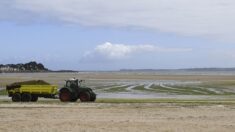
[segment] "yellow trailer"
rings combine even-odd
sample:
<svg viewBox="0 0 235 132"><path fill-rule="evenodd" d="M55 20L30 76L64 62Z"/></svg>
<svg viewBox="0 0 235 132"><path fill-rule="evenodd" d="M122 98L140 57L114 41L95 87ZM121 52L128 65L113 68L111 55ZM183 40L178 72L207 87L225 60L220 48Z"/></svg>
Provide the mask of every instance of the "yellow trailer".
<svg viewBox="0 0 235 132"><path fill-rule="evenodd" d="M23 102L27 102L31 101L36 102L38 99L38 97L51 98L56 98L56 95L58 95L58 86L46 84L41 85L37 85L41 83L35 83L35 85L29 85L26 83L17 83L10 85L6 87L8 94L8 96L11 97L13 102L18 102L22 101ZM22 84L24 85L21 85Z"/></svg>
<svg viewBox="0 0 235 132"><path fill-rule="evenodd" d="M58 87L54 85L21 85L20 89L16 90L18 91L14 90L13 92L25 93L38 94L57 94L57 91Z"/></svg>

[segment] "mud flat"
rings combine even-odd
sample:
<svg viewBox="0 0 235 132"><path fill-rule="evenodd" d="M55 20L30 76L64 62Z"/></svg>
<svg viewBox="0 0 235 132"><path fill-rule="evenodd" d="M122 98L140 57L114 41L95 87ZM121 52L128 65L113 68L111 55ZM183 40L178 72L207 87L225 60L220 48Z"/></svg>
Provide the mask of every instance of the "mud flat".
<svg viewBox="0 0 235 132"><path fill-rule="evenodd" d="M85 132L97 131L104 132L108 132L112 131L117 132L124 132L133 131L137 132L150 131L157 132L155 131L180 132L185 131L196 132L200 131L207 132L233 132L235 129L235 105L193 105L158 103L81 103L71 103L67 104L61 103L48 104L42 103L31 104L17 103L9 103L7 104L0 104L0 131L9 132L9 131L40 132L44 131L55 132L67 131L76 132L80 131Z"/></svg>

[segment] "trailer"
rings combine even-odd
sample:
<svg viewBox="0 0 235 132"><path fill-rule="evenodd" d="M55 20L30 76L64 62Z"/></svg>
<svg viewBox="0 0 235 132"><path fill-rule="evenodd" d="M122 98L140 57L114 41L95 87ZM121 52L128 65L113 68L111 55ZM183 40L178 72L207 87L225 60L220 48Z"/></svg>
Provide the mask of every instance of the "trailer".
<svg viewBox="0 0 235 132"><path fill-rule="evenodd" d="M30 80L32 81L18 82L14 83L10 85L7 85L6 89L8 93L8 96L11 97L13 102L21 102L19 101L26 102L31 102L29 101L35 102L37 101L39 97L50 98L56 98L56 96L58 93L58 86L54 85L50 85L50 84L42 80Z"/></svg>

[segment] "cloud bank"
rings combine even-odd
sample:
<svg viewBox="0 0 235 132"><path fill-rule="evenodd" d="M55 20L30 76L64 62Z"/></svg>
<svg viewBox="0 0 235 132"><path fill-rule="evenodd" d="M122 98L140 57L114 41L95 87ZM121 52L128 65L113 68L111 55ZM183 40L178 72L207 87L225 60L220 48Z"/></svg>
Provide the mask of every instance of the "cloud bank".
<svg viewBox="0 0 235 132"><path fill-rule="evenodd" d="M196 36L211 37L217 39L227 39L235 41L233 34L235 34L235 1L231 0L169 0L128 0L130 1L122 0L91 0L87 1L83 0L10 0L2 0L0 3L0 21L11 21L17 23L54 23L54 22L68 25L71 24L77 24L85 26L92 26L113 27L117 28L122 27L130 27L144 29L152 29L157 31L168 32L184 35Z"/></svg>
<svg viewBox="0 0 235 132"><path fill-rule="evenodd" d="M136 45L120 44L113 44L109 42L106 42L106 43L98 45L92 50L85 53L83 57L83 60L90 60L88 59L96 60L94 59L101 60L99 59L106 60L120 60L127 59L136 55L137 54L156 53L169 52L167 53L178 52L188 52L193 50L189 48L168 48L158 47L153 45L145 44Z"/></svg>

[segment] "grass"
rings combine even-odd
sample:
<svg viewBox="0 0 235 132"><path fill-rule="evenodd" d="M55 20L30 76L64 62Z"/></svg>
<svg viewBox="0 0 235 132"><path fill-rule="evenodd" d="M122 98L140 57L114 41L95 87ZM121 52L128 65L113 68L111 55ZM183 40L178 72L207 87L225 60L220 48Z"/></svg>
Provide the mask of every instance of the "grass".
<svg viewBox="0 0 235 132"><path fill-rule="evenodd" d="M206 105L235 105L235 99L227 99L211 100L207 100L201 99L203 100L197 99L193 100L183 99L113 99L99 98L101 99L97 99L96 102L90 104L103 103L110 103L114 104L127 103L133 104L144 103L151 103L168 104L185 106L189 106ZM38 102L24 103L22 104L48 104L65 105L70 105L70 103L65 103L61 102L57 99L47 100L40 100L40 98ZM10 99L8 100L0 100L0 104L15 104L17 103L13 103ZM77 101L79 102L75 102L75 104L80 104L81 102ZM20 104L19 102L18 104Z"/></svg>
<svg viewBox="0 0 235 132"><path fill-rule="evenodd" d="M134 88L132 89L141 91L146 92L146 91L150 92L165 93L172 93L172 91L162 87L158 85L153 85L149 87L153 89L146 89L144 85L140 85L142 86L137 86Z"/></svg>
<svg viewBox="0 0 235 132"><path fill-rule="evenodd" d="M106 86L98 86L93 88L96 89L103 89L111 87L115 87L119 85L108 85Z"/></svg>
<svg viewBox="0 0 235 132"><path fill-rule="evenodd" d="M217 93L209 90L205 88L201 88L193 86L174 86L174 88L177 88L179 92L183 93L181 94L185 94L188 95L186 94L193 95L219 95Z"/></svg>
<svg viewBox="0 0 235 132"><path fill-rule="evenodd" d="M5 90L0 90L0 95L7 95L8 94L6 90L4 89Z"/></svg>
<svg viewBox="0 0 235 132"><path fill-rule="evenodd" d="M145 85L140 85L142 86L137 86L132 89L134 90L147 91L152 91L154 90L147 89L143 86Z"/></svg>
<svg viewBox="0 0 235 132"><path fill-rule="evenodd" d="M103 91L108 92L114 93L117 92L127 92L129 91L125 89L127 88L132 85L126 85L128 86L122 86L118 87L118 86L116 87L112 87Z"/></svg>
<svg viewBox="0 0 235 132"><path fill-rule="evenodd" d="M218 86L216 87L211 85L209 86L208 84L194 85L183 85L185 86L177 85L170 86L172 85L169 86L173 88L169 88L158 85L152 84L154 85L150 86L150 89L146 89L145 86L146 85L140 85L133 88L133 90L136 90L144 92L148 92L163 93L169 94L186 95L235 95L235 92L231 92L225 90L228 88L217 88ZM119 92L129 92L129 91L125 89L130 86L119 86L119 88L116 84L116 86L111 87L108 89L103 90L106 92L112 92L110 93ZM167 84L166 86L168 86ZM219 92L216 92L217 91Z"/></svg>
<svg viewBox="0 0 235 132"><path fill-rule="evenodd" d="M179 86L170 86L173 88L168 88L157 85L151 85L153 86L149 87L153 89L153 91L163 93L173 94L184 95L203 95L202 92L197 92L194 90L198 90L196 89L191 87Z"/></svg>
<svg viewBox="0 0 235 132"><path fill-rule="evenodd" d="M233 92L227 92L222 90L224 90L227 88L220 88L220 89L212 87L208 87L204 85L199 86L201 87L195 85L179 86L180 85L171 86L169 86L173 88L168 88L157 85L154 85L150 87L154 90L156 91L154 92L168 93L182 95L235 95L235 93ZM208 89L211 88L214 90L222 92L220 93L218 93L214 91ZM144 89L140 89L138 90L142 90Z"/></svg>
<svg viewBox="0 0 235 132"><path fill-rule="evenodd" d="M228 86L235 86L235 80L224 80L222 81L215 81L205 82L204 85L213 86L225 87Z"/></svg>

